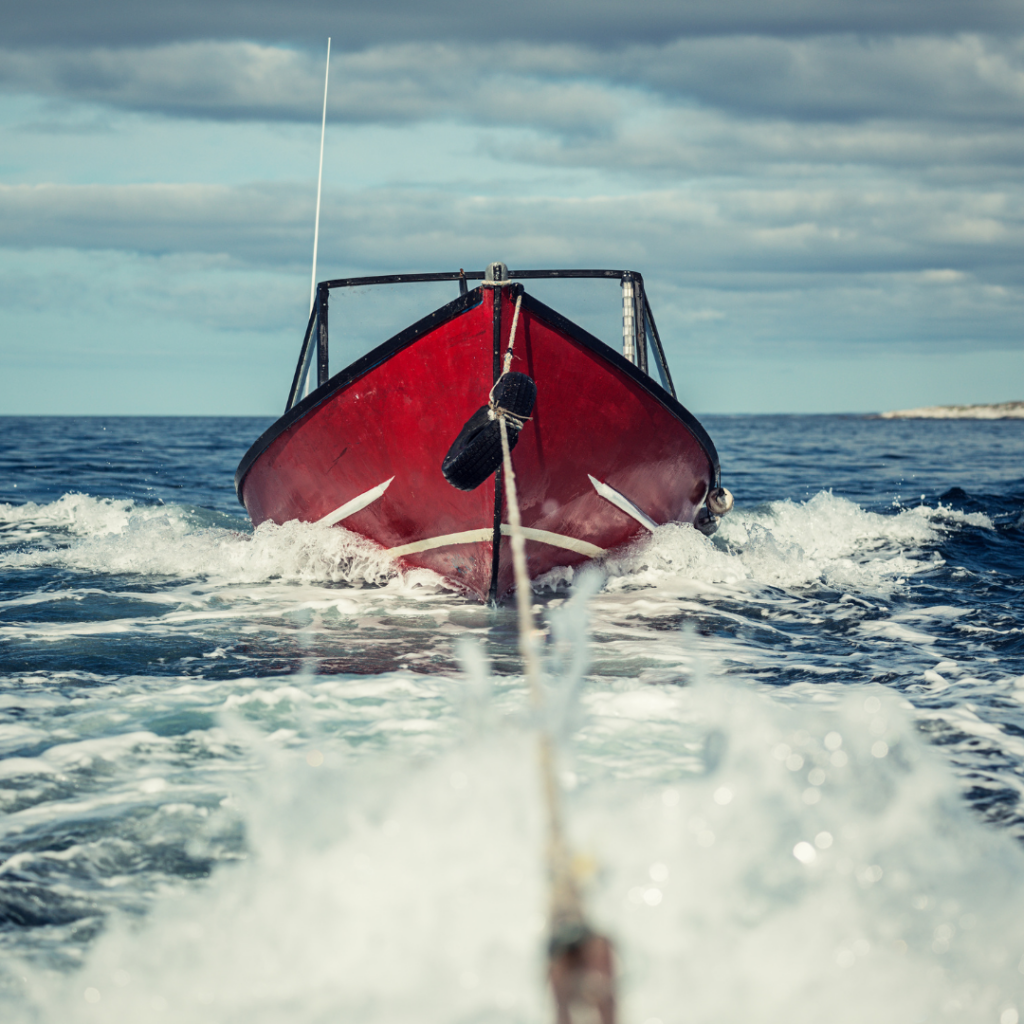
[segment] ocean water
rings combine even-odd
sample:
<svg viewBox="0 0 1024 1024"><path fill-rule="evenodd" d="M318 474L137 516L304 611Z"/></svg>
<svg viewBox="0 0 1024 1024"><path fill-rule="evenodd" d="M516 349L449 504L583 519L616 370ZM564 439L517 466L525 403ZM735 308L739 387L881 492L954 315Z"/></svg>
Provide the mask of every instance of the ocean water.
<svg viewBox="0 0 1024 1024"><path fill-rule="evenodd" d="M445 589L426 571L400 575L369 546L341 530L293 524L252 531L232 491L234 465L268 420L0 418L0 1020L14 1024L94 1022L540 1022L552 1018L543 979L545 881L535 731L518 659L513 611L491 611ZM624 1022L1019 1022L1024 999L1024 422L885 421L858 417L706 417L737 507L712 540L673 524L590 571L543 580L533 598L544 632L549 705L544 726L556 732L568 824L594 922L615 941Z"/></svg>

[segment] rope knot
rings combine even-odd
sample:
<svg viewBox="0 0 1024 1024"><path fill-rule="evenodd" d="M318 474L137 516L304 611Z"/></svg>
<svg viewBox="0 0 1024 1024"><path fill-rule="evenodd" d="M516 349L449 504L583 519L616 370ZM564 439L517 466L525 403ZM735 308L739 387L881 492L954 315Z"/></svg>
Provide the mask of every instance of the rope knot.
<svg viewBox="0 0 1024 1024"><path fill-rule="evenodd" d="M523 429L525 424L532 418L528 416L520 416L509 409L500 405L492 398L488 404L488 416L490 420L504 419L512 429L519 431Z"/></svg>
<svg viewBox="0 0 1024 1024"><path fill-rule="evenodd" d="M519 432L529 420L536 395L536 385L527 375L507 370L500 376L491 389L488 399L488 419L493 420L503 419L515 431Z"/></svg>

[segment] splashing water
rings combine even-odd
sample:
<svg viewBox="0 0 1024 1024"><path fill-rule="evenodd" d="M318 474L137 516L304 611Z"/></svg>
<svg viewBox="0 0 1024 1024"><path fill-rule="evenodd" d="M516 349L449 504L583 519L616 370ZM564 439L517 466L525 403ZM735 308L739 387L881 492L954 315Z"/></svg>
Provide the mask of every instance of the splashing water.
<svg viewBox="0 0 1024 1024"><path fill-rule="evenodd" d="M107 1021L542 1021L550 1016L543 981L543 833L530 720L511 613L472 606L424 572L401 575L358 537L299 524L252 531L208 480L228 480L238 452L225 428L223 462L184 494L154 481L143 452L134 457L140 490L104 491L101 469L81 484L95 495L65 493L75 465L60 477L0 498L0 809L0 1015L14 1024ZM1021 605L1024 487L1012 445L1002 465L991 440L1005 424L963 425L960 448L930 443L920 424L834 421L836 435L865 468L838 463L826 486L801 494L786 474L813 475L821 460L805 423L723 421L712 428L743 487L740 506L711 541L686 526L664 525L646 542L606 559L597 581L551 577L534 597L547 624L552 716L561 737L568 817L596 924L617 941L625 1021L1017 1021L1024 1008L1020 798L1024 771L1024 614ZM896 439L915 456L925 500L893 505L899 483L878 469ZM88 450L95 424L82 425L76 444ZM591 595L573 600L569 582Z"/></svg>
<svg viewBox="0 0 1024 1024"><path fill-rule="evenodd" d="M134 502L111 499L97 500L81 494L68 494L49 505L0 506L0 522L6 528L0 542L0 570L52 565L73 569L105 573L207 578L220 585L274 580L361 583L381 583L398 575L393 563L376 546L347 531L293 521L279 526L268 521L254 531L224 515L182 506L137 506ZM42 542L36 550L24 551L25 543Z"/></svg>

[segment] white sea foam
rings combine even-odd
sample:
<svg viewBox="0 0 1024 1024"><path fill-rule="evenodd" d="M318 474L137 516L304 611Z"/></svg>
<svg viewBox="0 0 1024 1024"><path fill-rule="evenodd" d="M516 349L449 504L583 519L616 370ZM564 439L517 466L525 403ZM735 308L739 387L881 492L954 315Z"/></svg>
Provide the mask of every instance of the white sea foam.
<svg viewBox="0 0 1024 1024"><path fill-rule="evenodd" d="M379 547L342 528L326 528L294 521L279 526L268 521L252 532L240 519L235 526L227 516L173 505L141 506L129 501L70 494L49 505L0 506L0 527L4 543L0 551L0 569L55 564L75 569L112 574L138 574L187 578L206 577L225 583L250 583L273 580L362 583L383 583L399 575L394 564ZM436 583L432 573L418 578Z"/></svg>
<svg viewBox="0 0 1024 1024"><path fill-rule="evenodd" d="M382 583L401 575L393 563L377 546L339 527L328 529L295 521L279 526L267 522L254 531L224 515L178 506L141 506L129 501L69 494L48 505L0 505L0 569L55 564L93 572L141 574L187 578L205 577L226 583L253 583L268 580L316 582ZM613 553L603 561L613 588L657 585L673 579L719 583L800 587L819 582L841 588L892 591L906 576L941 564L930 550L947 530L968 526L993 528L988 515L921 506L886 515L866 511L848 500L823 491L806 502L779 501L755 510L737 510L727 517L713 542L686 525L668 524L627 550ZM555 585L573 579L570 571L555 571L545 582ZM419 573L409 583L439 583L433 574Z"/></svg>
<svg viewBox="0 0 1024 1024"><path fill-rule="evenodd" d="M1020 1007L1024 984L1016 968L1024 947L1023 905L1003 901L1004 886L1024 865L1021 853L1009 837L971 821L957 800L952 780L931 751L922 748L900 702L881 690L843 687L826 708L790 704L791 718L768 696L718 687L702 692L670 691L654 719L662 724L672 711L702 721L707 734L703 754L708 773L690 785L667 781L660 793L645 793L625 811L613 838L615 869L602 893L605 919L618 921L627 968L636 980L635 1019L671 1019L682 1005L689 1020L885 1021L932 1020L947 1014L962 1022L998 1020L1007 1007ZM607 813L592 804L587 828L594 842L609 843ZM657 738L650 768L663 772L672 750ZM982 878L976 866L984 861L994 872Z"/></svg>
<svg viewBox="0 0 1024 1024"><path fill-rule="evenodd" d="M991 520L983 514L965 514L942 508L911 508L887 515L866 511L852 501L822 491L806 502L778 501L754 510L737 510L725 517L717 535L709 540L690 527L674 524L663 526L629 550L605 559L612 589L659 586L675 581L797 588L820 583L837 589L878 595L891 593L902 585L906 577L943 564L933 548L947 531L967 525L992 528Z"/></svg>
<svg viewBox="0 0 1024 1024"><path fill-rule="evenodd" d="M563 765L579 780L569 805L575 845L598 866L587 891L596 922L618 945L624 1018L716 1022L728 1020L899 1024L948 1017L964 1024L995 1022L1010 1008L1024 1008L1024 982L1017 968L1024 946L1024 905L1016 884L1024 859L1012 840L967 815L948 769L920 742L902 704L880 688L842 688L825 705L783 700L738 687L653 687L627 681L588 692L579 761ZM161 1019L169 1024L222 1019L309 1024L330 1018L361 1022L523 1021L547 1016L542 974L544 891L542 820L530 735L499 728L414 766L400 756L370 765L327 737L303 740L293 733L279 754L264 740L266 767L232 803L245 820L252 854L247 865L220 868L208 886L168 893L144 922L114 921L79 971L59 979L25 967L26 986L4 1019L48 1023ZM237 731L233 743L262 744Z"/></svg>

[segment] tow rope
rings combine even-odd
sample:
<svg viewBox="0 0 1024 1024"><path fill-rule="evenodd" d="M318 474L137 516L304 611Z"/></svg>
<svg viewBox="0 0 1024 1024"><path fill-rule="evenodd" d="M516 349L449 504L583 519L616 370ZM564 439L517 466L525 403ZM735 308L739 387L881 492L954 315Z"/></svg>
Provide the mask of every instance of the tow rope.
<svg viewBox="0 0 1024 1024"><path fill-rule="evenodd" d="M538 751L548 830L547 861L550 889L548 932L548 976L557 1009L557 1024L614 1024L616 1010L613 949L609 940L592 929L587 920L563 826L560 789L558 785L552 741L541 720L544 703L531 605L531 593L515 478L511 460L506 411L499 407L495 415L500 432L518 615L519 643L532 706L538 719Z"/></svg>
<svg viewBox="0 0 1024 1024"><path fill-rule="evenodd" d="M509 435L507 441L510 448L515 446L520 431L529 419L536 397L537 389L532 379L525 374L510 371L511 362L522 298L520 293L516 301L509 342L504 358L503 371L489 393L487 404L479 409L466 423L451 446L442 463L442 472L449 483L459 489L468 491L477 488L497 470L502 461L502 446L498 423L499 418L508 425Z"/></svg>
<svg viewBox="0 0 1024 1024"><path fill-rule="evenodd" d="M507 349L500 374L483 406L466 422L442 463L443 476L454 486L465 491L475 489L502 465L506 493L518 617L519 642L531 703L537 720L539 765L547 822L546 860L549 885L547 964L549 981L555 1001L557 1024L614 1024L616 1011L613 946L607 938L594 931L588 922L565 834L552 740L542 721L544 702L531 605L531 590L511 451L533 408L537 392L535 382L525 374L510 371L522 299L522 292L517 296Z"/></svg>

